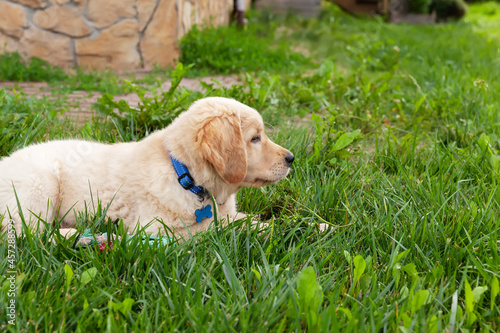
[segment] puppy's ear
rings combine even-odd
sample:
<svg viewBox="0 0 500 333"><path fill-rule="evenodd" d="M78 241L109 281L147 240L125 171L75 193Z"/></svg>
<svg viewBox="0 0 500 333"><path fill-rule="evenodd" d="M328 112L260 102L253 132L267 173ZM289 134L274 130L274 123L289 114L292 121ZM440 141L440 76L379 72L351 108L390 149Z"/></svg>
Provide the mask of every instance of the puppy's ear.
<svg viewBox="0 0 500 333"><path fill-rule="evenodd" d="M242 182L246 175L247 167L246 148L243 140L239 116L235 114L231 115L225 115L213 118L203 125L198 137L203 158L211 163L215 168L221 177L227 182L233 184Z"/></svg>

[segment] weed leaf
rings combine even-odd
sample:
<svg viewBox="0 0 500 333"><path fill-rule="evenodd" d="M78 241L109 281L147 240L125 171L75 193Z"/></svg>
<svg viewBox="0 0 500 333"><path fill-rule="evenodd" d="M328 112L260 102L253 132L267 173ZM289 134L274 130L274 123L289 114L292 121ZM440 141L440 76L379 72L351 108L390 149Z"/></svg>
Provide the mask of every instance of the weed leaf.
<svg viewBox="0 0 500 333"><path fill-rule="evenodd" d="M354 269L354 283L357 283L361 276L364 272L366 268L366 262L364 258L360 255L358 255L353 260L355 268Z"/></svg>
<svg viewBox="0 0 500 333"><path fill-rule="evenodd" d="M429 297L430 293L428 290L419 290L415 295L412 300L411 303L411 312L414 313L417 311L428 302Z"/></svg>
<svg viewBox="0 0 500 333"><path fill-rule="evenodd" d="M488 290L488 287L486 286L478 286L472 290L472 292L474 303L478 303L483 293Z"/></svg>
<svg viewBox="0 0 500 333"><path fill-rule="evenodd" d="M493 276L491 284L491 302L490 309L493 310L495 303L495 299L498 294L500 290L499 282L496 276Z"/></svg>
<svg viewBox="0 0 500 333"><path fill-rule="evenodd" d="M93 267L88 269L81 274L80 281L85 285L89 283L90 281L94 279L94 278L97 274L97 268Z"/></svg>
<svg viewBox="0 0 500 333"><path fill-rule="evenodd" d="M316 273L312 267L308 267L299 274L297 284L297 290L299 302L299 308L301 312L306 314L310 318L312 326L316 325L320 306L323 300L323 293L321 285L317 282Z"/></svg>
<svg viewBox="0 0 500 333"><path fill-rule="evenodd" d="M361 130L355 130L355 131L342 134L337 140L333 146L332 149L334 151L338 151L346 147L352 143L355 140L360 137Z"/></svg>
<svg viewBox="0 0 500 333"><path fill-rule="evenodd" d="M69 287L73 276L74 274L72 269L69 265L65 264L64 269L66 277L66 282L65 280L66 287Z"/></svg>

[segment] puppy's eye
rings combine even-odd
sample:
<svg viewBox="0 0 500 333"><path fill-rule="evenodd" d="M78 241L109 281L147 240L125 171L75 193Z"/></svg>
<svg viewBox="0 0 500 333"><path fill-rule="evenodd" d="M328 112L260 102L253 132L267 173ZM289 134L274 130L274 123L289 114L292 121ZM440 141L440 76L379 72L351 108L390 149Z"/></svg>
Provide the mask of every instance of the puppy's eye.
<svg viewBox="0 0 500 333"><path fill-rule="evenodd" d="M261 139L260 135L253 137L251 140L252 143L256 143L260 141Z"/></svg>

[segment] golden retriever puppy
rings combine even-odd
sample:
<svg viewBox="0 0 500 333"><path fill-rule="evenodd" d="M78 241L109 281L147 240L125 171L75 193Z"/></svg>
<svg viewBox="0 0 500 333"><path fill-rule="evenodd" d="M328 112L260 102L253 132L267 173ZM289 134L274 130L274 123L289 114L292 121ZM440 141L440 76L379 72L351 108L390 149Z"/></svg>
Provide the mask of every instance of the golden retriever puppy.
<svg viewBox="0 0 500 333"><path fill-rule="evenodd" d="M218 217L229 223L246 215L237 212L235 198L236 192L243 187L258 187L277 182L288 174L294 158L292 153L269 140L264 131L263 120L257 111L232 99L213 97L199 100L164 129L155 132L139 142L108 144L79 140L61 140L32 145L13 153L0 161L0 219L4 228L11 218L17 231L21 230L21 215L33 230L40 218L49 223L62 218L62 228L75 227L75 212L97 207L98 200L105 204L111 203L106 215L114 219L122 218L130 233L142 226L150 235L165 234L165 226L174 230L176 234L192 234L207 229L214 217L212 194L218 206ZM16 194L21 208L19 212Z"/></svg>

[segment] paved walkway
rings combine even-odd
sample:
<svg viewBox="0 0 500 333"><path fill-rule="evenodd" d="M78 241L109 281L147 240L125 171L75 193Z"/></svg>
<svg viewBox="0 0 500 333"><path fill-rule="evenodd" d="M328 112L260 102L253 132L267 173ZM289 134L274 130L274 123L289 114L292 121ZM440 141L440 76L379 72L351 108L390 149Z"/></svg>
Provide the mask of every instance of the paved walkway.
<svg viewBox="0 0 500 333"><path fill-rule="evenodd" d="M47 98L54 98L64 96L68 99L69 109L62 116L71 118L79 122L84 122L89 119L95 114L91 107L102 94L98 92L77 91L64 95L54 96L49 85L44 82L0 82L0 87L10 91L23 91L26 96L40 98L47 96ZM196 91L203 91L200 82L213 83L211 79L217 80L221 86L229 88L233 85L242 83L232 76L210 76L212 77L192 78L184 78L181 82L180 86ZM123 99L127 101L131 107L137 107L140 101L137 95L134 93L126 95L116 95L115 100ZM162 90L165 91L169 89L171 85L171 81L166 81L162 86ZM152 93L147 93L146 97L153 97Z"/></svg>

